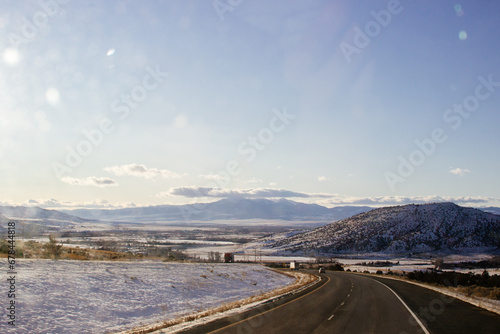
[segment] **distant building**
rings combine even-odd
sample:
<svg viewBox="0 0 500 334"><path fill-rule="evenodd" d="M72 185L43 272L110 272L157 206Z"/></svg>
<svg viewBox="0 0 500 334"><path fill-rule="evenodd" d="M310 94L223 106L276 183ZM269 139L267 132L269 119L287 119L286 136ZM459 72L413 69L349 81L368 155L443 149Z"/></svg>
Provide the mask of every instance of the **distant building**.
<svg viewBox="0 0 500 334"><path fill-rule="evenodd" d="M234 254L232 253L224 253L224 263L234 263Z"/></svg>

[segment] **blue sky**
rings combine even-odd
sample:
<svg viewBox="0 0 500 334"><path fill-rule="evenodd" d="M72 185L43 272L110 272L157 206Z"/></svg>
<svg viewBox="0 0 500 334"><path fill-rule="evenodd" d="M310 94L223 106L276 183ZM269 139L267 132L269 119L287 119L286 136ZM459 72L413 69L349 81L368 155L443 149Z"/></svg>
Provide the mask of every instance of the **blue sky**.
<svg viewBox="0 0 500 334"><path fill-rule="evenodd" d="M191 203L233 196L256 198L284 198L329 206L352 204L387 205L447 200L474 206L500 205L499 107L500 103L500 23L497 16L500 6L497 2L453 1L235 1L71 1L67 0L17 1L0 0L0 204L38 205L49 208L94 207Z"/></svg>

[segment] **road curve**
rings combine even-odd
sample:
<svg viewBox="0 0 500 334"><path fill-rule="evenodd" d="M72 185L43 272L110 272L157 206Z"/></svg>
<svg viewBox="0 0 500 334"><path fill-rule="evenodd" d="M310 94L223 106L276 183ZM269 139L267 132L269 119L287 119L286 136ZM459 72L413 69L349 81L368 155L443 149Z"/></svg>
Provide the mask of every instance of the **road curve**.
<svg viewBox="0 0 500 334"><path fill-rule="evenodd" d="M475 306L452 297L427 289L401 281L378 277L374 277L374 279L386 284L397 293L414 312L429 331L434 334L447 333L500 333L500 315Z"/></svg>
<svg viewBox="0 0 500 334"><path fill-rule="evenodd" d="M230 317L217 324L209 324L182 333L214 333L223 334L282 333L286 334L295 333L385 333L409 334L414 333L500 333L500 316L447 296L409 283L377 277L357 274L337 272L329 272L323 277L326 284L294 300L278 302L273 305L265 305L257 309L239 316Z"/></svg>

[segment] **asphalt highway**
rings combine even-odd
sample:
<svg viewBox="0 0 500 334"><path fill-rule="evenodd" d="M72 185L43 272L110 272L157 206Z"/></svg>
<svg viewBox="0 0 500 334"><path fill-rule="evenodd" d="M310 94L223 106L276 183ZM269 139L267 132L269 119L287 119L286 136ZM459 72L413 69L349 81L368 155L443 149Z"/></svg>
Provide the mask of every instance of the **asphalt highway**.
<svg viewBox="0 0 500 334"><path fill-rule="evenodd" d="M338 272L328 272L323 275L323 285L311 291L306 291L299 297L292 300L284 299L265 305L246 313L228 318L190 330L184 333L215 333L224 334L281 333L285 334L300 333L341 333L345 334L376 333L395 333L399 334L428 333L436 334L441 333L500 333L500 315L479 308L445 295L408 283L375 276Z"/></svg>

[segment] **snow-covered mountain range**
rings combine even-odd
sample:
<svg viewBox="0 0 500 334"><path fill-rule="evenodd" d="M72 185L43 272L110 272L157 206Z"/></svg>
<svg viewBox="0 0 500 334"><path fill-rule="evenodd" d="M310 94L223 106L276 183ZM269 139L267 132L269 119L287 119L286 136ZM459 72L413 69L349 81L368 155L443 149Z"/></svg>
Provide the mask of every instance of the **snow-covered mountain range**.
<svg viewBox="0 0 500 334"><path fill-rule="evenodd" d="M164 205L118 209L88 209L64 210L64 212L81 217L112 221L138 222L155 221L202 221L225 220L258 219L266 219L328 221L333 221L343 219L359 213L373 209L366 206L348 206L329 208L319 205L302 203L284 199L276 200L236 198L229 198L210 203L202 203L186 205Z"/></svg>
<svg viewBox="0 0 500 334"><path fill-rule="evenodd" d="M491 207L480 207L479 209L486 212L492 213L498 215L500 215L500 208L498 207L493 207L489 206Z"/></svg>
<svg viewBox="0 0 500 334"><path fill-rule="evenodd" d="M0 206L0 222L5 222L9 220L18 220L26 222L29 221L38 224L54 226L65 226L90 221L90 219L82 218L55 210L49 210L36 207L14 206Z"/></svg>
<svg viewBox="0 0 500 334"><path fill-rule="evenodd" d="M395 254L401 253L444 252L472 251L476 250L487 251L498 251L500 247L500 216L472 208L462 207L452 203L435 203L431 204L396 206L376 209L299 234L268 244L270 248L283 252L348 253L370 253L375 252Z"/></svg>

